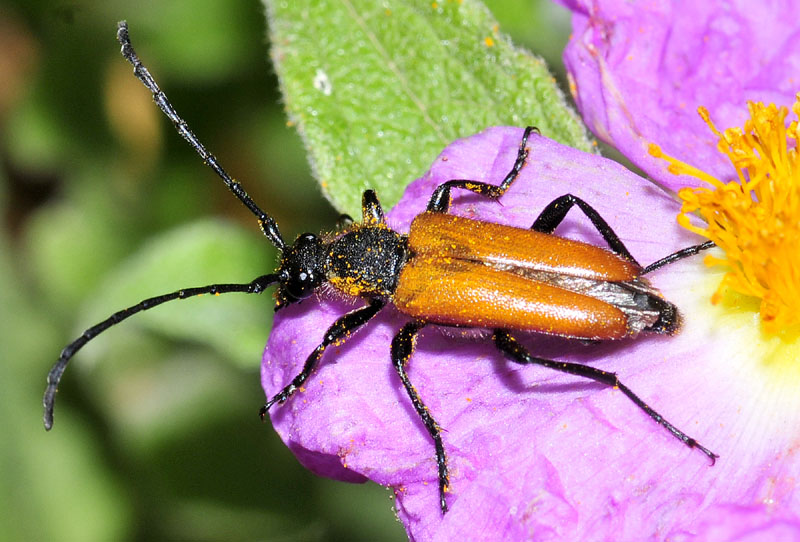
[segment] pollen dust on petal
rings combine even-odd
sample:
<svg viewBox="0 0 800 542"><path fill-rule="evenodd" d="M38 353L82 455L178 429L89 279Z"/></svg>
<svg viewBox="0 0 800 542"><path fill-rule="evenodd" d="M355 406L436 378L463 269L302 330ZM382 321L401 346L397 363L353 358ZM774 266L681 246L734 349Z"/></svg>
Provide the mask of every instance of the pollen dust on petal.
<svg viewBox="0 0 800 542"><path fill-rule="evenodd" d="M749 118L743 128L730 128L722 132L712 122L707 108L700 107L698 112L718 139L717 149L729 158L735 170L736 179L723 181L664 153L657 145L650 144L650 154L668 161L670 173L694 176L710 186L681 189L678 194L683 203L678 221L682 226L715 242L724 252L724 257L706 256L705 263L709 266L724 266L727 271L712 299L713 304L719 302L727 287L741 294L760 299L760 314L763 331L770 335L781 334L795 336L800 328L800 160L797 146L800 133L797 117L786 126L788 108L748 101ZM800 118L800 92L791 110ZM706 224L698 225L691 223L690 214L701 217Z"/></svg>

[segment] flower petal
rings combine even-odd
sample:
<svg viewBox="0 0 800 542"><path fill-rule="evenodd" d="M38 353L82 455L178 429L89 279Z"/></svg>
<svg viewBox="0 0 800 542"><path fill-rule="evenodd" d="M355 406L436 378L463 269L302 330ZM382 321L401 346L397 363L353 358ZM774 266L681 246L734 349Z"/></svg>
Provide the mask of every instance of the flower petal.
<svg viewBox="0 0 800 542"><path fill-rule="evenodd" d="M800 539L800 520L796 517L771 517L767 512L768 506L763 504L752 506L744 506L732 504L716 504L705 511L704 517L694 532L679 532L671 533L668 538L677 542L697 540L722 540L742 542L759 542L763 541L780 542L792 542Z"/></svg>
<svg viewBox="0 0 800 542"><path fill-rule="evenodd" d="M539 367L524 367L508 362L487 339L456 337L433 326L424 329L407 369L411 380L441 427L451 475L448 515L439 512L433 445L394 372L389 355L390 341L408 318L388 307L347 342L328 351L303 390L269 412L276 430L302 463L319 474L349 481L372 480L395 488L397 512L412 539L617 539L621 540L662 539L670 533L691 533L703 524L704 510L718 501L753 506L771 499L770 509L791 520L790 511L800 509L797 492L800 413L796 369L782 364L781 372L765 370L755 336L759 329L705 302L716 283L698 257L655 271L649 279L683 312L684 330L674 337L658 336L588 345L578 341L518 333L533 355L588 364L616 373L630 387L665 417L721 456L713 468L704 454L687 448L633 405L620 391ZM601 213L643 265L700 240L674 223L679 205L651 184L613 162L563 146L539 136L531 136L529 160L515 185L496 203L463 191L454 195L454 213L528 228L547 203L568 192L584 199ZM404 232L438 184L456 177L499 183L515 160L521 129L495 128L448 146L423 177L410 185L401 201L387 216L391 227ZM261 379L268 397L280 390L300 369L306 357L320 342L325 329L340 315L363 303L322 296L279 311L264 357ZM576 208L557 231L558 235L604 242ZM734 324L745 329L734 334L725 324Z"/></svg>
<svg viewBox="0 0 800 542"><path fill-rule="evenodd" d="M646 2L573 0L565 3L573 12L573 35L563 57L571 78L572 92L585 121L598 137L613 145L656 180L671 188L698 184L696 179L675 176L667 172L665 162L648 155L648 143L656 143L668 154L722 179L732 178L734 172L727 159L716 151L716 139L696 112L699 106L707 107L718 126L741 126L747 116L746 101L751 100L790 107L800 86L800 31L794 14L800 13L800 0L785 0L781 2L759 2L716 0L705 2L672 2L665 0Z"/></svg>

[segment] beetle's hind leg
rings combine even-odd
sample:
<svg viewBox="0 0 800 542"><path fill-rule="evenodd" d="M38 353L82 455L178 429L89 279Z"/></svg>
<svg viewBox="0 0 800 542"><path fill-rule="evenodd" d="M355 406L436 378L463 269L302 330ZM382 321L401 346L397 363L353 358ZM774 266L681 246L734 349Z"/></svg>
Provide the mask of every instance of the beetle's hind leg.
<svg viewBox="0 0 800 542"><path fill-rule="evenodd" d="M531 227L532 230L542 233L551 234L565 218L568 212L576 205L587 217L615 253L638 265L638 263L618 236L603 218L597 210L583 200L571 194L566 194L554 200L541 212Z"/></svg>
<svg viewBox="0 0 800 542"><path fill-rule="evenodd" d="M525 130L520 143L517 157L513 166L500 185L495 185L473 180L461 179L450 180L438 186L432 195L427 207L427 211L447 213L451 203L451 188L459 188L468 190L495 200L501 197L517 178L528 156L527 142L531 132L540 133L536 127L528 126Z"/></svg>
<svg viewBox="0 0 800 542"><path fill-rule="evenodd" d="M440 505L443 514L447 512L445 494L448 490L449 478L444 449L439 426L419 396L416 390L409 380L405 367L413 352L419 331L425 326L425 322L413 321L405 325L392 341L391 354L393 364L414 407L434 442L438 474Z"/></svg>
<svg viewBox="0 0 800 542"><path fill-rule="evenodd" d="M717 245L712 241L707 241L703 243L685 248L671 254L657 261L650 264L643 269L641 274L643 275L670 264L685 258L693 256L705 250L712 248Z"/></svg>
<svg viewBox="0 0 800 542"><path fill-rule="evenodd" d="M712 466L719 456L703 446L698 442L681 431L648 405L629 388L620 381L615 373L605 371L586 365L575 363L554 361L542 358L534 357L505 330L495 330L492 337L496 347L514 362L527 365L534 364L595 381L618 389L637 406L655 421L688 447L702 451L711 461Z"/></svg>

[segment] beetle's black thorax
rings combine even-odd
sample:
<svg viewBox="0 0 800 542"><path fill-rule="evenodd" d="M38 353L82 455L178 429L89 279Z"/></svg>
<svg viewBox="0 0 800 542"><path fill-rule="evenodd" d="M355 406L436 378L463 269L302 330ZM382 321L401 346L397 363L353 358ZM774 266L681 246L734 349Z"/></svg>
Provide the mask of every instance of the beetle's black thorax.
<svg viewBox="0 0 800 542"><path fill-rule="evenodd" d="M326 280L337 289L351 296L390 296L395 290L400 270L408 258L407 237L392 230L382 224L376 225L366 225L362 224L336 238L327 245L327 253L324 269Z"/></svg>

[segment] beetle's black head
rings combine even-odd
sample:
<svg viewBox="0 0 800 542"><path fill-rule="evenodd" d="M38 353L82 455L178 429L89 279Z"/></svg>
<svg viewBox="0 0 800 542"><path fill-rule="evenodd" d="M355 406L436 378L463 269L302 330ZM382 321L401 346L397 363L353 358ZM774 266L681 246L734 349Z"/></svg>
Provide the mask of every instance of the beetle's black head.
<svg viewBox="0 0 800 542"><path fill-rule="evenodd" d="M325 280L323 265L325 258L325 246L318 236L310 233L306 233L299 236L291 246L284 250L280 266L278 270L279 285L276 295L276 310L292 303L298 302L310 296Z"/></svg>

